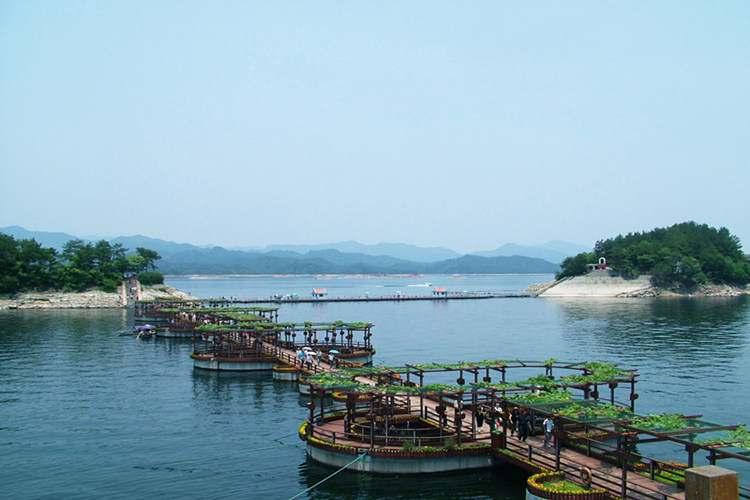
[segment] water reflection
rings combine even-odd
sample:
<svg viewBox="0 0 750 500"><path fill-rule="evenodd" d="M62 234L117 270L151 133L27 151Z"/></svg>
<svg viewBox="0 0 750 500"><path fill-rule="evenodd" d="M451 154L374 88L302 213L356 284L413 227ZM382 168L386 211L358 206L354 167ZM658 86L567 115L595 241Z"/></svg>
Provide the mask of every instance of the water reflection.
<svg viewBox="0 0 750 500"><path fill-rule="evenodd" d="M741 357L748 343L749 317L747 297L732 298L623 300L619 299L559 301L559 306L564 315L564 335L571 341L579 344L584 352L594 348L640 359L662 360L666 356L694 363L720 362Z"/></svg>
<svg viewBox="0 0 750 500"><path fill-rule="evenodd" d="M373 475L347 471L337 474L334 478L319 485L309 493L307 498L319 500L338 499L384 498L395 499L511 499L524 498L527 474L514 467L500 467L491 469L467 472L431 474L428 480L421 476L391 474L383 475ZM309 459L298 469L301 489L307 489L330 476L336 469L323 466Z"/></svg>
<svg viewBox="0 0 750 500"><path fill-rule="evenodd" d="M704 415L708 420L727 424L746 422L750 387L746 381L746 367L750 345L750 302L747 297L732 298L607 300L573 300L556 302L563 316L561 323L566 344L578 353L577 357L618 363L628 368L637 368L640 375L638 391L641 395L637 405L641 412L669 412Z"/></svg>

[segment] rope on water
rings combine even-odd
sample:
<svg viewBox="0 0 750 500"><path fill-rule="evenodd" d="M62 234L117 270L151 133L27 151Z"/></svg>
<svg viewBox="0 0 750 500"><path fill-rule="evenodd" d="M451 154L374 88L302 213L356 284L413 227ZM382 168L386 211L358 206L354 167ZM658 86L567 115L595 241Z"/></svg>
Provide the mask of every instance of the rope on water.
<svg viewBox="0 0 750 500"><path fill-rule="evenodd" d="M308 492L312 490L321 484L330 479L345 469L367 456L368 451L366 451L358 456L358 457L323 479L312 486L293 496L288 500L293 500Z"/></svg>
<svg viewBox="0 0 750 500"><path fill-rule="evenodd" d="M197 458L174 461L159 463L149 466L135 466L135 468L143 468L158 469L164 466L169 465L181 464L185 463L201 461L228 456L249 453L282 447L291 445L288 443L281 443L282 440L297 434L297 432L290 434L273 439L271 440L280 444L246 450L241 450L234 452L229 452L216 455L208 456Z"/></svg>

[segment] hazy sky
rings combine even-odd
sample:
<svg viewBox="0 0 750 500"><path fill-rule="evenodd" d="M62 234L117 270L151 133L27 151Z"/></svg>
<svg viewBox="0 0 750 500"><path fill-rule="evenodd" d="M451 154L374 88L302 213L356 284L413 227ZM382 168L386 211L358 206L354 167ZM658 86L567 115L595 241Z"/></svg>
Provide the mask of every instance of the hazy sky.
<svg viewBox="0 0 750 500"><path fill-rule="evenodd" d="M10 1L0 2L0 224L87 236L143 235L181 242L240 246L356 240L364 243L395 242L448 247L461 252L494 249L508 242L534 244L559 239L592 246L596 240L691 220L731 230L750 252L750 2L563 2L267 1L144 2Z"/></svg>

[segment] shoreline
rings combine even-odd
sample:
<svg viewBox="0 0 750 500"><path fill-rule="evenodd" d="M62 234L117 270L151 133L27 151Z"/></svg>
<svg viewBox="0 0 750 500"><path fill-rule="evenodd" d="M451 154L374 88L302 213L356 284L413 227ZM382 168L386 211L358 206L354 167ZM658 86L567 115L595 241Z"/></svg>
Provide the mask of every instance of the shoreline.
<svg viewBox="0 0 750 500"><path fill-rule="evenodd" d="M606 273L596 271L586 275L571 277L534 285L526 289L532 296L542 298L693 298L716 297L736 297L750 294L749 286L736 286L721 284L713 284L699 285L689 289L665 288L654 285L651 276L645 275L635 279L625 279L620 277L610 276Z"/></svg>
<svg viewBox="0 0 750 500"><path fill-rule="evenodd" d="M471 273L429 274L324 274L317 273L313 274L219 274L215 275L211 274L168 275L164 275L165 279L172 278L201 280L206 279L256 278L294 278L298 277L307 278L330 279L340 278L359 279L377 279L386 278L403 279L407 278L412 279L421 279L427 276L445 276L451 279L458 279L468 276L539 276L550 275L554 273Z"/></svg>
<svg viewBox="0 0 750 500"><path fill-rule="evenodd" d="M750 286L710 285L701 285L689 290L679 290L665 289L651 284L650 277L644 276L637 280L627 280L615 277L606 277L606 282L602 281L603 276L593 276L587 275L536 284L524 289L534 298L581 298L585 299L606 298L696 298L719 297L737 297L750 294ZM125 309L132 306L127 300L120 287L117 292L106 292L95 290L80 292L25 292L6 297L0 297L0 310L33 309ZM198 300L200 299L168 285L143 286L140 290L139 300ZM223 275L223 277L239 277L239 275ZM298 275L284 275L283 277L300 276ZM346 275L363 277L363 275ZM272 277L282 277L276 274Z"/></svg>
<svg viewBox="0 0 750 500"><path fill-rule="evenodd" d="M35 292L23 292L7 297L0 298L0 310L33 309L123 309L131 307L121 285L116 292L105 292L98 290L91 290L83 292L63 292L57 291ZM140 300L176 299L183 300L197 300L197 298L167 285L154 285L140 287Z"/></svg>

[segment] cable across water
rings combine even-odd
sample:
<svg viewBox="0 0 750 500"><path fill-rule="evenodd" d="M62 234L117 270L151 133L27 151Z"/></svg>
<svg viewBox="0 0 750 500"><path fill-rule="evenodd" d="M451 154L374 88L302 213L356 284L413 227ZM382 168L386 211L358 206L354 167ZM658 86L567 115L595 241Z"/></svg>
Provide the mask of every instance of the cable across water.
<svg viewBox="0 0 750 500"><path fill-rule="evenodd" d="M355 463L367 456L368 451L366 451L358 456L358 457L323 479L312 486L293 496L288 500L293 500L310 491L333 477Z"/></svg>

